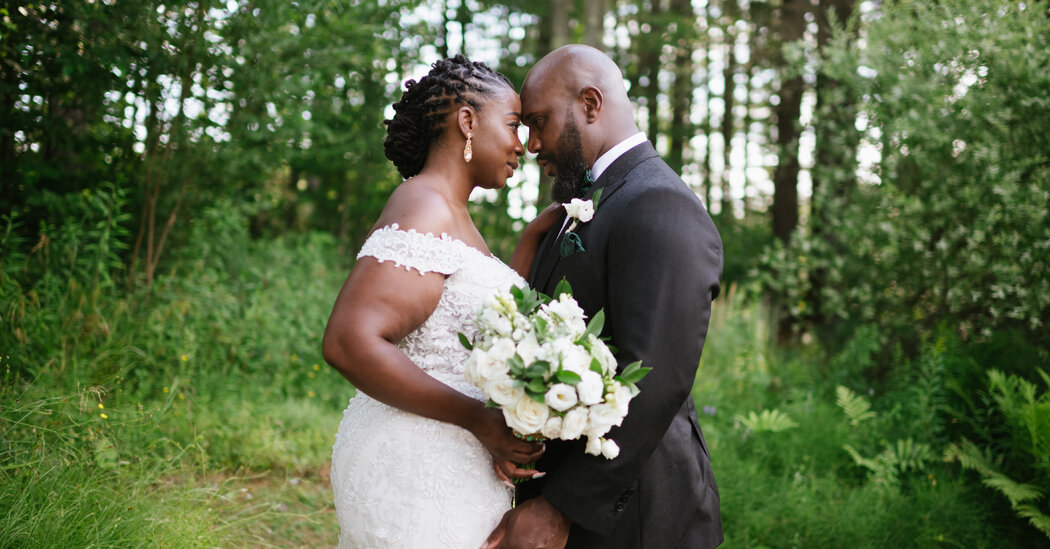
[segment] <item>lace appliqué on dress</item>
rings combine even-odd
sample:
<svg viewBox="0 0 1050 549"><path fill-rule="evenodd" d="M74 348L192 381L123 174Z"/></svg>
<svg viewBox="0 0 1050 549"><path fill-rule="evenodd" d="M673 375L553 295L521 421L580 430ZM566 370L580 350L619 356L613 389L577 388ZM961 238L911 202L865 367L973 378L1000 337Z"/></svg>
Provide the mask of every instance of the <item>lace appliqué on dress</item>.
<svg viewBox="0 0 1050 549"><path fill-rule="evenodd" d="M332 484L341 531L340 548L479 548L510 505L511 491L495 477L490 457L480 442L464 429L392 408L359 392L347 407L333 446ZM464 380L464 364L469 354L458 342L459 331L471 337L476 333L473 318L489 294L512 285L525 285L525 281L502 262L444 234L439 237L391 226L376 230L363 246L357 257L371 257L422 273L437 272L447 275L439 303L427 321L397 344L400 350L427 374L474 398L483 399L480 391Z"/></svg>

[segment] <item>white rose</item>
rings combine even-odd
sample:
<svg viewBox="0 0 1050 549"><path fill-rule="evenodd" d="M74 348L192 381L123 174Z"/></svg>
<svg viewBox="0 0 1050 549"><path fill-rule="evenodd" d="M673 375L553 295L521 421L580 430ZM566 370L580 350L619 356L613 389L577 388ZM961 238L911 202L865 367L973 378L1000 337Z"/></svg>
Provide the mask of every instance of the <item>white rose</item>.
<svg viewBox="0 0 1050 549"><path fill-rule="evenodd" d="M604 457L608 459L612 459L616 458L619 454L620 450L619 446L612 440L607 439L603 439L601 443L601 452Z"/></svg>
<svg viewBox="0 0 1050 549"><path fill-rule="evenodd" d="M585 452L592 455L596 456L601 454L602 446L601 438L597 437L588 437Z"/></svg>
<svg viewBox="0 0 1050 549"><path fill-rule="evenodd" d="M549 416L549 410L546 404L537 402L527 397L519 400L513 406L503 408L503 412L507 425L519 434L526 435L538 433L545 424Z"/></svg>
<svg viewBox="0 0 1050 549"><path fill-rule="evenodd" d="M578 438L586 427L588 414L586 409L581 407L577 407L568 411L564 417L562 422L560 439L565 440L573 440Z"/></svg>
<svg viewBox="0 0 1050 549"><path fill-rule="evenodd" d="M549 417L542 430L541 429L541 434L548 439L555 439L559 438L562 432L562 424L563 420L562 417L554 415Z"/></svg>
<svg viewBox="0 0 1050 549"><path fill-rule="evenodd" d="M588 417L588 423L584 433L592 437L599 437L605 435L614 426L619 426L622 422L623 418L614 407L607 404L599 404L589 408Z"/></svg>
<svg viewBox="0 0 1050 549"><path fill-rule="evenodd" d="M590 370L580 373L581 381L576 386L576 390L579 396L579 401L585 405L589 406L594 405L602 401L604 390L604 382L600 374Z"/></svg>
<svg viewBox="0 0 1050 549"><path fill-rule="evenodd" d="M570 202L564 205L568 216L577 219L581 222L586 223L592 219L594 214L594 208L592 200L582 200L578 198L573 198Z"/></svg>
<svg viewBox="0 0 1050 549"><path fill-rule="evenodd" d="M493 359L501 362L505 362L514 356L516 349L512 340L505 338L499 338L489 347L488 352Z"/></svg>
<svg viewBox="0 0 1050 549"><path fill-rule="evenodd" d="M515 385L514 380L505 375L487 381L482 388L483 392L491 399L502 407L511 407L516 404L522 399L527 399L524 389Z"/></svg>
<svg viewBox="0 0 1050 549"><path fill-rule="evenodd" d="M487 354L479 357L477 364L477 376L482 383L508 376L509 368L505 362L496 360L491 355Z"/></svg>
<svg viewBox="0 0 1050 549"><path fill-rule="evenodd" d="M535 334L532 332L528 332L519 342L516 349L517 354L522 358L525 365L529 365L537 359L540 351L540 346Z"/></svg>
<svg viewBox="0 0 1050 549"><path fill-rule="evenodd" d="M577 404L577 397L575 389L570 385L562 383L557 383L552 386L545 395L545 402L551 408L559 412L564 412Z"/></svg>

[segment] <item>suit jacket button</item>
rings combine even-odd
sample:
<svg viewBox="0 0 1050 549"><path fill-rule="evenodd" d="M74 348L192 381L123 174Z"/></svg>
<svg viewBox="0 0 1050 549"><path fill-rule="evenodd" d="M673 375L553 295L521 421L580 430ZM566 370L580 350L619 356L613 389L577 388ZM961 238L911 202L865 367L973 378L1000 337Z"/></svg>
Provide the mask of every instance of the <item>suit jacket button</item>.
<svg viewBox="0 0 1050 549"><path fill-rule="evenodd" d="M619 501L615 504L615 508L616 512L621 512L625 509L625 505L623 501Z"/></svg>

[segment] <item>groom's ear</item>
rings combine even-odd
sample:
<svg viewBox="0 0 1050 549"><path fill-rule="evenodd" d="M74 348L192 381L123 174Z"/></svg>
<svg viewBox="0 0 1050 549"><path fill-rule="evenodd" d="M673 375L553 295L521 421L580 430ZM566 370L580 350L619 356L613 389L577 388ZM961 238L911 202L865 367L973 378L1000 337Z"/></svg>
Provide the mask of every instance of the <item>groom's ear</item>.
<svg viewBox="0 0 1050 549"><path fill-rule="evenodd" d="M589 86L582 89L579 95L579 99L582 103L584 114L584 118L587 123L592 123L598 119L603 105L603 97L601 91L597 88L593 86Z"/></svg>
<svg viewBox="0 0 1050 549"><path fill-rule="evenodd" d="M456 119L458 128L464 139L466 139L468 133L476 131L476 113L473 108L466 106L461 106L456 112Z"/></svg>

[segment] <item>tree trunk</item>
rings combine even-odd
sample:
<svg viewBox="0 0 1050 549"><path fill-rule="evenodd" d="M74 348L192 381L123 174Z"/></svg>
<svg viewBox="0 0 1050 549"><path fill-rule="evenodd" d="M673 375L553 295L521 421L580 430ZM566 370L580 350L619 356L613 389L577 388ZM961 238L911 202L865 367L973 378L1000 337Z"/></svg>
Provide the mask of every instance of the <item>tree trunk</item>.
<svg viewBox="0 0 1050 549"><path fill-rule="evenodd" d="M725 30L726 50L726 63L723 75L724 81L724 112L721 124L721 132L724 144L724 168L722 174L722 195L721 199L722 223L730 222L733 218L733 210L730 175L732 166L731 160L732 142L735 126L735 121L733 111L735 103L735 83L734 78L737 68L735 49L736 33L734 29L736 20L739 15L739 7L736 0L725 0L723 5L726 18Z"/></svg>
<svg viewBox="0 0 1050 549"><path fill-rule="evenodd" d="M803 91L803 81L801 77L795 77L782 81L779 94L780 101L775 110L777 134L776 141L778 148L778 164L774 173L773 234L782 241L787 243L798 224L798 202L797 189L799 169L798 151L800 130L799 125L800 108ZM781 19L780 38L783 43L794 42L802 37L805 27L806 0L785 0L781 9Z"/></svg>
<svg viewBox="0 0 1050 549"><path fill-rule="evenodd" d="M606 0L584 0L584 43L591 46L599 49L603 49L602 39L604 34L604 17L607 10L606 5Z"/></svg>
<svg viewBox="0 0 1050 549"><path fill-rule="evenodd" d="M783 242L788 242L797 227L799 218L798 207L799 142L800 130L799 118L801 101L803 93L803 81L800 76L782 80L779 92L779 103L775 109L777 135L778 163L774 175L774 192L772 213L773 235ZM809 0L784 0L780 16L780 39L782 44L796 41L802 37L805 29L805 14ZM781 342L787 342L792 336L795 320L781 309L778 320L777 339ZM786 66L781 56L782 75Z"/></svg>
<svg viewBox="0 0 1050 549"><path fill-rule="evenodd" d="M696 45L696 34L694 24L696 18L690 0L672 0L670 8L677 16L675 65L674 69L675 77L672 95L671 137L668 163L673 170L681 174L685 161L685 150L688 142L692 135L692 124L690 116L693 88L692 82L693 72L692 54Z"/></svg>
<svg viewBox="0 0 1050 549"><path fill-rule="evenodd" d="M569 14L570 3L563 0L551 0L550 5L550 19L549 23L550 35L550 39L548 47L548 52L562 46L567 45L570 41Z"/></svg>

